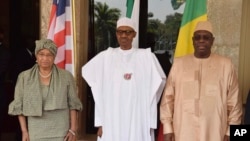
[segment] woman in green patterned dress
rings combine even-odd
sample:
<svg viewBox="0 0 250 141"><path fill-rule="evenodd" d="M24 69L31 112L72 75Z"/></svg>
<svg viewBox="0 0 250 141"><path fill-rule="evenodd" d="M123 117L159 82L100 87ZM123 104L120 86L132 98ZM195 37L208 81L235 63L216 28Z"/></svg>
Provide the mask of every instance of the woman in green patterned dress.
<svg viewBox="0 0 250 141"><path fill-rule="evenodd" d="M15 87L15 95L14 99L10 104L8 113L11 115L17 115L20 125L22 133L22 141L65 141L63 140L72 141L76 141L77 119L77 114L82 108L82 104L80 100L77 95L76 89L76 85L72 74L68 71L58 68L54 63L55 57L57 53L57 48L55 44L52 40L48 39L43 39L36 41L36 47L35 52L37 63L31 68L27 70L20 73Z"/></svg>

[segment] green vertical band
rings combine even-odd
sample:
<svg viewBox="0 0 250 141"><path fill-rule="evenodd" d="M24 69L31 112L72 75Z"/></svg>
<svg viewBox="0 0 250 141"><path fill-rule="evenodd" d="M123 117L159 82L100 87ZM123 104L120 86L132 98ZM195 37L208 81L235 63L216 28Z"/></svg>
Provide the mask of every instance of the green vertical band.
<svg viewBox="0 0 250 141"><path fill-rule="evenodd" d="M132 12L133 10L134 0L127 0L126 6L127 5L126 17L131 18Z"/></svg>

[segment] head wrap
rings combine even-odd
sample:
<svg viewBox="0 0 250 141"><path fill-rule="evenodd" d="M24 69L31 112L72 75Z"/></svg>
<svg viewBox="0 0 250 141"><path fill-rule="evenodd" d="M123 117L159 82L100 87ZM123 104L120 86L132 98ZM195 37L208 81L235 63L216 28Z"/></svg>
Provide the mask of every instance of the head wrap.
<svg viewBox="0 0 250 141"><path fill-rule="evenodd" d="M199 30L204 30L210 32L212 34L213 34L212 29L212 24L208 21L201 21L199 22L198 22L195 28L194 32L198 31Z"/></svg>
<svg viewBox="0 0 250 141"><path fill-rule="evenodd" d="M117 21L117 28L121 26L128 26L132 28L134 29L132 30L136 30L136 24L132 19L125 17L121 18Z"/></svg>
<svg viewBox="0 0 250 141"><path fill-rule="evenodd" d="M57 53L57 47L55 43L50 39L42 39L40 40L36 40L35 43L36 43L35 54L37 54L40 50L44 49L48 49L55 57Z"/></svg>

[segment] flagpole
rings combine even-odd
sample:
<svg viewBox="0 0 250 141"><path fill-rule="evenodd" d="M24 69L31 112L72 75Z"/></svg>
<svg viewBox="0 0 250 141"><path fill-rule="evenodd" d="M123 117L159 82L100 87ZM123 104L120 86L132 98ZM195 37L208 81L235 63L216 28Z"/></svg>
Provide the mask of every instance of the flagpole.
<svg viewBox="0 0 250 141"><path fill-rule="evenodd" d="M77 70L76 67L77 66L76 63L78 61L74 61L77 59L76 42L76 30L75 26L76 28L76 24L75 20L76 22L75 18L76 20L75 11L76 11L75 8L75 0L70 0L70 2L72 6L72 28L73 34L72 32L73 40L73 53L72 51L74 58L73 56L73 60L72 64L73 62L74 73L74 77L75 77L77 73L76 70Z"/></svg>

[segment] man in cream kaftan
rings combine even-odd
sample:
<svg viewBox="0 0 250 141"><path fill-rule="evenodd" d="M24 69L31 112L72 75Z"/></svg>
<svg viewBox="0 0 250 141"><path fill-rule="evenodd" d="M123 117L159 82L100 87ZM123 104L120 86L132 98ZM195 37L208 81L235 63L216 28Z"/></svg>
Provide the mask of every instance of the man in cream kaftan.
<svg viewBox="0 0 250 141"><path fill-rule="evenodd" d="M164 128L164 141L229 141L229 125L236 125L241 123L242 109L242 100L238 90L238 82L235 70L234 69L233 64L230 59L210 52L211 46L213 42L213 39L210 28L204 28L211 24L207 22L201 22L201 28L198 24L193 39L195 49L195 53L187 56L176 58L175 59L169 75L161 103L160 115Z"/></svg>
<svg viewBox="0 0 250 141"><path fill-rule="evenodd" d="M155 129L157 125L157 103L160 97L165 84L165 75L158 62L157 59L150 49L138 49L136 48L122 49L122 47L114 48L110 48L100 53L82 67L82 73L83 77L87 82L91 88L95 103L95 127L102 127L102 134L98 138L99 141L154 141L153 129Z"/></svg>
<svg viewBox="0 0 250 141"><path fill-rule="evenodd" d="M161 106L161 119L164 125L164 129L165 133L174 132L175 136L175 141L222 141L225 134L229 135L229 124L240 124L241 120L241 100L238 94L238 85L235 71L234 71L232 62L227 59L212 53L208 59L197 59L192 55L181 58L176 58L169 75Z"/></svg>

